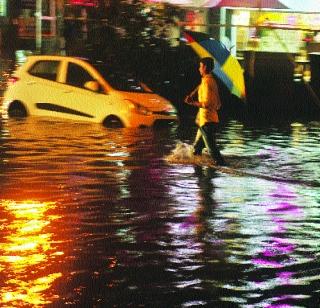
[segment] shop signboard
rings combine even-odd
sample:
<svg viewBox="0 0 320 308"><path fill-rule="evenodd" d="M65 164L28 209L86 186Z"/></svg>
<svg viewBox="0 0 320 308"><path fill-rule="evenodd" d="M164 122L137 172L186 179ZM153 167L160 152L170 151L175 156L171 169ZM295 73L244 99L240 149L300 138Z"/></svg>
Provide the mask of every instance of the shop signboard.
<svg viewBox="0 0 320 308"><path fill-rule="evenodd" d="M75 5L91 7L97 7L98 5L98 0L69 0L69 4L71 5Z"/></svg>

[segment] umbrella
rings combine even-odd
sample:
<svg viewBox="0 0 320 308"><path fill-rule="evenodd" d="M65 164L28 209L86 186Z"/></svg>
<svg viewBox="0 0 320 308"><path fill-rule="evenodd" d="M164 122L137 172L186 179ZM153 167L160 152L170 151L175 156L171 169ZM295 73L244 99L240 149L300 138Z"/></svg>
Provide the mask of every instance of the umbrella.
<svg viewBox="0 0 320 308"><path fill-rule="evenodd" d="M230 54L229 50L220 42L210 37L206 34L201 32L185 31L184 35L186 39L189 44L193 49L201 58L206 57L212 57L215 61L215 67L213 73L224 83L231 93L240 98L244 100L246 96L245 91L245 84L244 79L243 70L241 66L236 58Z"/></svg>
<svg viewBox="0 0 320 308"><path fill-rule="evenodd" d="M283 4L282 1L274 0L240 0L242 1L236 0L221 0L220 2L215 5L215 6L220 7L238 7L253 8L264 9L262 8L273 9L288 9L288 7Z"/></svg>

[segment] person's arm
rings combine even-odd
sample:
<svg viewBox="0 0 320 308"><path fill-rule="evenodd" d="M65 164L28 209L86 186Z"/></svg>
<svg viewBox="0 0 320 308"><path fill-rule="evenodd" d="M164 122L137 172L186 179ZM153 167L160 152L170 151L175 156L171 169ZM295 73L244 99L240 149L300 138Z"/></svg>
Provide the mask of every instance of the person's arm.
<svg viewBox="0 0 320 308"><path fill-rule="evenodd" d="M188 104L192 105L193 101L194 102L193 98L196 94L199 88L199 84L190 94L185 97L184 102Z"/></svg>
<svg viewBox="0 0 320 308"><path fill-rule="evenodd" d="M200 85L198 85L189 95L190 97L194 97L197 93Z"/></svg>
<svg viewBox="0 0 320 308"><path fill-rule="evenodd" d="M187 102L186 100L186 102L187 104L201 108L203 108L201 103L199 101L195 101L191 100Z"/></svg>
<svg viewBox="0 0 320 308"><path fill-rule="evenodd" d="M202 85L201 86L201 101L190 101L189 104L200 108L208 108L209 105L211 100L213 99L213 94L214 96L212 85L208 80L204 80Z"/></svg>

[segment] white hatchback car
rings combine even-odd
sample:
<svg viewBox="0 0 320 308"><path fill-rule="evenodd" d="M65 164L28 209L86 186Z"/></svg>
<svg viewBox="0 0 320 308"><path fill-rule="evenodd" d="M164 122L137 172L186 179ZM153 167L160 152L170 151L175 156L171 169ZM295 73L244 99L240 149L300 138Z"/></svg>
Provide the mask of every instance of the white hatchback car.
<svg viewBox="0 0 320 308"><path fill-rule="evenodd" d="M4 94L2 112L3 116L39 116L54 117L79 121L86 121L100 123L107 127L146 127L165 122L177 121L176 110L168 100L154 93L146 86L132 79L128 74L112 71L102 62L91 62L87 59L62 56L41 55L39 56L29 56L26 61L13 75L9 80L8 87Z"/></svg>

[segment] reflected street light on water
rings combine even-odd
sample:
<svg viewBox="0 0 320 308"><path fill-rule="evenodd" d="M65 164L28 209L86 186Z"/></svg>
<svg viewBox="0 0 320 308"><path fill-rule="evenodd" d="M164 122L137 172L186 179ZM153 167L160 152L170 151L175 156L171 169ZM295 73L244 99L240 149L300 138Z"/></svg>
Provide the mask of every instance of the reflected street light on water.
<svg viewBox="0 0 320 308"><path fill-rule="evenodd" d="M38 202L30 201L18 202L11 200L2 200L0 202L4 215L2 232L5 236L1 244L0 255L0 267L3 277L3 286L0 291L0 299L1 303L9 305L18 306L22 304L41 305L51 303L54 296L50 290L54 281L63 275L59 272L50 271L51 259L56 256L63 255L63 252L54 251L52 244L52 238L53 234L47 231L47 227L55 220L60 217L56 215L48 215L47 211L54 208L55 204L51 202Z"/></svg>

